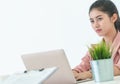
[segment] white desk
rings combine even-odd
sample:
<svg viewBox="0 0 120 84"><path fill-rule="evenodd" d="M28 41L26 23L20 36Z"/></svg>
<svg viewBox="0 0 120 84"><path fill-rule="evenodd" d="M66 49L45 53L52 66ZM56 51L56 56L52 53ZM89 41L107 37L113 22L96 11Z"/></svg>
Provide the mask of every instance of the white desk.
<svg viewBox="0 0 120 84"><path fill-rule="evenodd" d="M91 81L80 83L77 84L120 84L120 76L115 76L113 81L110 81L98 83L97 83L93 81L95 80ZM2 81L0 79L0 84L2 84Z"/></svg>
<svg viewBox="0 0 120 84"><path fill-rule="evenodd" d="M93 81L95 80L91 81L80 83L78 84L120 84L120 76L115 76L113 81L110 81L98 83L97 83Z"/></svg>

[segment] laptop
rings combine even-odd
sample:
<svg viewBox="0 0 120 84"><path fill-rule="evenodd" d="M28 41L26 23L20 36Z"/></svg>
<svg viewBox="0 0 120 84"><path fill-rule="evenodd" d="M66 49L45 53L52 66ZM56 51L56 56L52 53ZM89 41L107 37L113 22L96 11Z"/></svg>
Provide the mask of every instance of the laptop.
<svg viewBox="0 0 120 84"><path fill-rule="evenodd" d="M58 49L54 50L42 52L39 52L27 54L25 54L21 56L27 70L39 69L42 68L57 67L58 67L58 70L48 79L43 83L46 84L74 84L78 83L75 79L73 75L72 71L68 62L67 58L63 49ZM84 81L80 81L78 82L82 82Z"/></svg>

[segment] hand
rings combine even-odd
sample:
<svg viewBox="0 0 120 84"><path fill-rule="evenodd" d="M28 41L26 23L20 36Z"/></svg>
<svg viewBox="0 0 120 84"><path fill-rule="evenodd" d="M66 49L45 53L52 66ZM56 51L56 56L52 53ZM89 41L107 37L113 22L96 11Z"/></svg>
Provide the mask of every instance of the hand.
<svg viewBox="0 0 120 84"><path fill-rule="evenodd" d="M120 69L116 66L114 64L114 74L115 76L120 75Z"/></svg>
<svg viewBox="0 0 120 84"><path fill-rule="evenodd" d="M78 72L73 70L73 73L76 80L84 80L82 79L92 78L92 73L89 71L87 71L79 73Z"/></svg>
<svg viewBox="0 0 120 84"><path fill-rule="evenodd" d="M76 80L77 76L78 78L79 73L77 71L73 70L72 71L74 76Z"/></svg>

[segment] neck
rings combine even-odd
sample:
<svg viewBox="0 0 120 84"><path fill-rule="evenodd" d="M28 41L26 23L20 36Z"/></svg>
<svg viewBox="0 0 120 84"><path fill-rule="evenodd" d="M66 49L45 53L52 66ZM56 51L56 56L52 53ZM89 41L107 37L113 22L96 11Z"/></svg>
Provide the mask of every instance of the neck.
<svg viewBox="0 0 120 84"><path fill-rule="evenodd" d="M115 36L116 38L117 32L116 30L115 32L111 32L105 36L103 37L106 43L106 44L111 45L113 43Z"/></svg>

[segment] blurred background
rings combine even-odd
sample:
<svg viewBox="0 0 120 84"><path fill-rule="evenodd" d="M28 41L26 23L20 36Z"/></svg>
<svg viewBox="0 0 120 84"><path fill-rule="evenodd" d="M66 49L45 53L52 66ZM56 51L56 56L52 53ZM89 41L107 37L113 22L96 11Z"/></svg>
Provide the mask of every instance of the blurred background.
<svg viewBox="0 0 120 84"><path fill-rule="evenodd" d="M35 52L39 52L57 49L64 49L71 67L72 68L79 64L81 62L81 58L84 56L87 51L87 46L93 43L99 42L101 38L98 37L91 27L89 19L88 11L90 6L95 0L1 0L0 3L0 75L8 74L23 70L25 70L25 67L22 61L21 56L22 54ZM120 7L120 0L111 0L118 6L116 7Z"/></svg>

